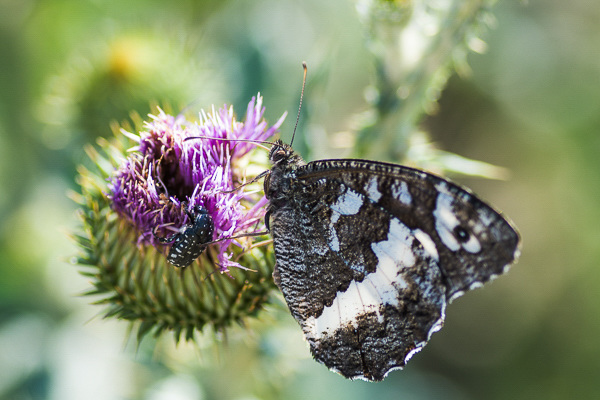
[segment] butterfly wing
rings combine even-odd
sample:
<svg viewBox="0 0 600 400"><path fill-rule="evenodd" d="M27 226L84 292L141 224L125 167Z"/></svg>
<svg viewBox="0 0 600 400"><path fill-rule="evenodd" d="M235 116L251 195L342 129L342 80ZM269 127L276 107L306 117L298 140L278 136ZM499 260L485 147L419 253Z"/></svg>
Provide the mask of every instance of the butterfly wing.
<svg viewBox="0 0 600 400"><path fill-rule="evenodd" d="M285 201L272 204L270 222L276 257L274 277L284 296L292 314L301 326L315 359L348 378L380 380L392 369L402 367L411 356L425 345L431 334L441 328L447 301L505 271L505 267L515 260L519 239L517 233L502 216L464 189L433 175L402 166L359 160L326 160L309 163L294 170Z"/></svg>

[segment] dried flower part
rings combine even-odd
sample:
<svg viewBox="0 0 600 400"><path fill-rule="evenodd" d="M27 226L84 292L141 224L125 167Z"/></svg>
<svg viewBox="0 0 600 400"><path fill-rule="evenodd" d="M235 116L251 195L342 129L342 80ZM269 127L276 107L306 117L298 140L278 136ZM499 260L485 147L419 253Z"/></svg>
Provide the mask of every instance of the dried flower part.
<svg viewBox="0 0 600 400"><path fill-rule="evenodd" d="M237 121L231 108L224 107L217 112L202 113L198 122L191 122L182 117L173 117L161 111L142 127L136 136L121 130L112 141L99 140L99 151L90 146L87 150L95 168L91 170L80 167L78 181L82 192L73 197L81 206L83 231L75 237L82 250L77 262L90 268L81 272L90 278L95 288L86 294L103 296L97 303L109 305L105 316L114 316L139 323L138 337L152 331L157 335L166 330L173 330L177 339L184 333L187 339L192 339L195 331L209 324L217 331L257 313L268 300L269 294L275 287L271 277L274 261L271 246L260 245L268 237L227 238L264 229L264 198L257 184L239 187L249 178L243 172L253 168L260 171L266 169L266 155L253 151L253 143L217 140L222 138L264 140L275 133L284 118L269 128L263 118L261 96L250 101L244 122ZM190 221L186 210L192 211L199 205L209 213L214 224L213 240L225 239L209 246L190 267L179 269L167 263L165 254L169 249L156 238L171 235ZM201 136L207 139L183 140L193 136Z"/></svg>

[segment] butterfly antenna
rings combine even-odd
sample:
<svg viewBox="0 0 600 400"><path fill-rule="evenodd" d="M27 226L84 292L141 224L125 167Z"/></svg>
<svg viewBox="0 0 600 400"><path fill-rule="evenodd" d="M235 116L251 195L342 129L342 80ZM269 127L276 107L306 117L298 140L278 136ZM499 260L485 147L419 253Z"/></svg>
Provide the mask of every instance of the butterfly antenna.
<svg viewBox="0 0 600 400"><path fill-rule="evenodd" d="M190 136L192 137L187 137L183 139L184 142L189 140L206 139L220 141L243 142L252 143L268 151L271 149L261 144L268 144L272 146L274 145L274 142L257 140L251 139L226 138L217 138L209 136Z"/></svg>
<svg viewBox="0 0 600 400"><path fill-rule="evenodd" d="M299 107L296 121L292 136L290 143L290 147L293 143L300 116L301 109L302 107L303 95L305 87L307 72L307 65L305 61L303 61L302 65L304 70L302 87L299 104Z"/></svg>

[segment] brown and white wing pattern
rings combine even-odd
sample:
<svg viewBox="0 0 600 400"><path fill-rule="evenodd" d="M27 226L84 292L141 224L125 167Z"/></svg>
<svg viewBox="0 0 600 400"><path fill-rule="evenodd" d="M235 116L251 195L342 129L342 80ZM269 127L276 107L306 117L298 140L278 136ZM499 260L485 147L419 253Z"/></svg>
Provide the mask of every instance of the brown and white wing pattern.
<svg viewBox="0 0 600 400"><path fill-rule="evenodd" d="M403 166L360 160L324 160L307 164L275 162L264 191L270 200L268 221L273 238L276 258L274 278L282 292L292 314L301 326L314 358L349 379L382 380L391 370L403 367L410 357L424 346L432 334L442 328L447 302L505 272L518 256L519 235L506 219L468 191L437 176Z"/></svg>

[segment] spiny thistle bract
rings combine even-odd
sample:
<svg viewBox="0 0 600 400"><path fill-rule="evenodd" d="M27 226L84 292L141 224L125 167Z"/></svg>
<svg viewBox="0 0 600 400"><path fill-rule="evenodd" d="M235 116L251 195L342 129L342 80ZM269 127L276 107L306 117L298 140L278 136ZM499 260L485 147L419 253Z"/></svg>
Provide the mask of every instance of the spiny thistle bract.
<svg viewBox="0 0 600 400"><path fill-rule="evenodd" d="M236 121L232 108L224 107L210 113L201 112L198 123L189 121L182 116L172 117L161 110L137 130L137 135L115 128L115 139L98 141L99 149L88 145L87 152L94 165L91 169L80 167L78 181L82 191L72 196L80 206L82 230L74 236L81 250L75 262L83 266L81 273L89 278L94 288L84 294L102 297L95 303L106 305L105 316L121 318L137 324L139 341L150 331L156 336L171 329L177 341L183 336L192 341L195 333L210 325L217 333L235 322L242 323L245 317L254 316L268 301L270 293L275 287L271 277L274 259L271 246L260 244L268 240L266 236L231 239L231 237L264 230L265 199L259 184L241 185L254 176L247 174L267 170L266 154L254 150L255 144L234 139L265 140L277 131L285 115L270 128L263 118L262 99L259 95L250 102L243 122ZM223 240L210 246L187 268L177 268L167 263L168 246L161 244L158 237L171 236L177 229L189 223L187 210L193 210L198 206L207 210L214 224L213 240ZM193 136L202 136L206 139L183 140Z"/></svg>

